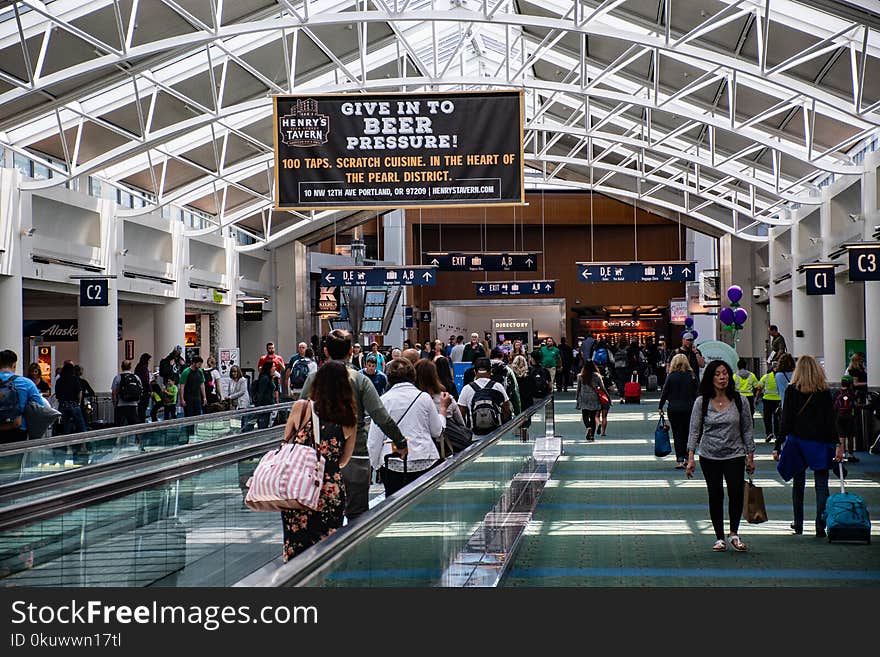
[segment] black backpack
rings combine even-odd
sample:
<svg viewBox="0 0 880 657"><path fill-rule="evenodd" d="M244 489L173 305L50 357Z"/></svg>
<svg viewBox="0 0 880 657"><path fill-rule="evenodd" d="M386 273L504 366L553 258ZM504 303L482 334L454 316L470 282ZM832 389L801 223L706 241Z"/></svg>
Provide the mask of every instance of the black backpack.
<svg viewBox="0 0 880 657"><path fill-rule="evenodd" d="M532 380L534 388L534 394L535 398L542 398L548 396L550 393L550 388L549 381L545 372L545 368L535 365L534 365L529 368L528 375Z"/></svg>
<svg viewBox="0 0 880 657"><path fill-rule="evenodd" d="M504 402L503 394L490 383L483 387L473 381L470 385L474 392L469 408L472 430L478 434L486 434L500 427L502 414L501 407Z"/></svg>
<svg viewBox="0 0 880 657"><path fill-rule="evenodd" d="M0 430L7 430L16 429L20 427L22 416L19 394L14 382L17 377L13 375L5 381L0 382Z"/></svg>
<svg viewBox="0 0 880 657"><path fill-rule="evenodd" d="M504 386L508 396L512 400L513 398L513 393L515 390L515 376L511 374L507 366L502 363L494 363L491 365L490 380L500 383Z"/></svg>
<svg viewBox="0 0 880 657"><path fill-rule="evenodd" d="M301 389L305 383L308 376L309 370L310 359L301 358L295 362L291 371L290 380L290 388Z"/></svg>
<svg viewBox="0 0 880 657"><path fill-rule="evenodd" d="M171 376L173 372L172 364L170 359L166 357L160 360L159 367L159 375L163 380Z"/></svg>
<svg viewBox="0 0 880 657"><path fill-rule="evenodd" d="M140 378L136 375L130 372L123 372L120 376L120 381L117 392L120 400L127 402L135 402L139 401L143 393L143 387Z"/></svg>

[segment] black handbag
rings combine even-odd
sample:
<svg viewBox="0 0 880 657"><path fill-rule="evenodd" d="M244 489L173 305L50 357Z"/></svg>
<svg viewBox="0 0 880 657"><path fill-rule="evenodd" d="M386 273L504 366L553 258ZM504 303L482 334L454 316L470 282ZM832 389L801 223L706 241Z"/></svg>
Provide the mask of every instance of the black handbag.
<svg viewBox="0 0 880 657"><path fill-rule="evenodd" d="M471 430L464 425L448 417L446 426L439 439L440 443L441 456L445 458L445 452L447 448L454 454L462 451L471 445L473 441L473 435Z"/></svg>

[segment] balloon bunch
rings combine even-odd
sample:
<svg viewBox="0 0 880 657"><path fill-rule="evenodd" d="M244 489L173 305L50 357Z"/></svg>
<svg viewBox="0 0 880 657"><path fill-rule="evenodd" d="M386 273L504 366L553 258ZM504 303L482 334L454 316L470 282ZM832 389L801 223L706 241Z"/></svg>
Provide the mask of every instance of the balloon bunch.
<svg viewBox="0 0 880 657"><path fill-rule="evenodd" d="M719 312L718 316L723 326L723 330L729 331L733 332L733 337L735 343L739 333L748 319L748 314L746 310L740 306L739 302L743 296L743 292L741 287L737 285L733 285L728 288L726 293L731 306L722 308Z"/></svg>
<svg viewBox="0 0 880 657"><path fill-rule="evenodd" d="M697 330L693 328L694 321L692 317L686 317L684 321L685 329L681 334L682 339L686 333L690 333L693 337L694 340L696 340L698 336Z"/></svg>

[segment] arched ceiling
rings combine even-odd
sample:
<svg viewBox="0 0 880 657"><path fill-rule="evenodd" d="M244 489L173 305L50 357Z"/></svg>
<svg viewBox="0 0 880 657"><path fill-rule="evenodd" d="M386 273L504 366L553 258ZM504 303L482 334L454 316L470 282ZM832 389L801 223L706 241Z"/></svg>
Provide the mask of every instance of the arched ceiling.
<svg viewBox="0 0 880 657"><path fill-rule="evenodd" d="M235 224L260 237L259 247L312 229L340 213L273 213L272 93L347 92L523 88L526 101L525 145L527 180L535 185L590 189L687 215L713 232L727 231L758 242L766 239L768 225L788 223L787 204L817 205L817 181L827 174L858 175L862 170L849 153L880 127L880 19L860 2L772 0L361 0L334 2L330 0L21 0L0 11L0 145L17 152L42 154L56 161L53 178L24 182L26 189L62 185L70 177L91 175L146 191L152 200L146 207L122 210L123 215L143 213L167 204L195 207L217 219L209 231Z"/></svg>

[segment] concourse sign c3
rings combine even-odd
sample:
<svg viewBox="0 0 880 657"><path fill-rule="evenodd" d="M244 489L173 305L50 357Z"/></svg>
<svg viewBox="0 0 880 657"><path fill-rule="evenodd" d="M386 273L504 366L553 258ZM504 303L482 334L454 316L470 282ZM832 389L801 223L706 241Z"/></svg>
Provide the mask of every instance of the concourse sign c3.
<svg viewBox="0 0 880 657"><path fill-rule="evenodd" d="M876 281L880 280L880 243L855 243L846 245L849 253L849 277L850 281Z"/></svg>

